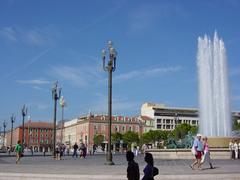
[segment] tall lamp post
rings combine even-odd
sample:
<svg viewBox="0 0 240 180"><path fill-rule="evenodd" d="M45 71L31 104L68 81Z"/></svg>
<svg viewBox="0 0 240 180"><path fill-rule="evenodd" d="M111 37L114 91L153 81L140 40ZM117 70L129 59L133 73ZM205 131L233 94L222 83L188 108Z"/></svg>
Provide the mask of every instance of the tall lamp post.
<svg viewBox="0 0 240 180"><path fill-rule="evenodd" d="M25 133L24 135L25 131L24 133L25 128L24 125L25 121L24 123L25 119L26 114L27 116L27 107L24 105L23 104L22 111L22 118L23 116L22 123L22 144L24 148L25 144L25 138L24 140L25 137Z"/></svg>
<svg viewBox="0 0 240 180"><path fill-rule="evenodd" d="M13 136L13 123L14 123L16 118L14 114L13 113L10 119L11 119L11 135L10 148L10 153L12 151L12 147L14 146L12 146Z"/></svg>
<svg viewBox="0 0 240 180"><path fill-rule="evenodd" d="M64 108L66 105L66 101L65 101L63 96L62 95L59 101L60 105L62 109L62 115L61 130L61 145L63 142L63 132L64 118Z"/></svg>
<svg viewBox="0 0 240 180"><path fill-rule="evenodd" d="M115 49L114 50L112 41L108 41L109 61L108 59L107 65L105 65L106 54L106 50L104 49L103 48L102 53L103 67L104 71L108 72L108 121L109 125L108 130L108 148L106 158L106 165L114 165L114 164L112 160L111 143L111 137L112 115L112 72L114 72L116 68L116 59L117 53Z"/></svg>
<svg viewBox="0 0 240 180"><path fill-rule="evenodd" d="M54 111L53 126L53 134L54 132L53 137L53 157L56 158L56 154L55 150L56 144L56 122L57 106L57 102L59 99L61 95L61 88L58 88L58 82L56 82L53 87L52 90L52 97L54 101Z"/></svg>
<svg viewBox="0 0 240 180"><path fill-rule="evenodd" d="M4 132L3 136L3 147L5 150L5 136L6 130L5 132L7 124L5 120L3 123L3 126L4 129L3 134Z"/></svg>

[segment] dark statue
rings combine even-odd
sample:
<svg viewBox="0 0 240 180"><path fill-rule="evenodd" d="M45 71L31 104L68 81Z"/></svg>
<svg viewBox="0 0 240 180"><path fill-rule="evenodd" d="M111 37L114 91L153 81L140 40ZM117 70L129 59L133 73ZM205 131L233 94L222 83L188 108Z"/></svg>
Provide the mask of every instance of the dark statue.
<svg viewBox="0 0 240 180"><path fill-rule="evenodd" d="M170 149L176 149L181 148L190 149L192 147L194 138L191 132L188 132L188 133L184 138L179 140L180 141L176 141L173 137L168 138L167 143L167 148Z"/></svg>

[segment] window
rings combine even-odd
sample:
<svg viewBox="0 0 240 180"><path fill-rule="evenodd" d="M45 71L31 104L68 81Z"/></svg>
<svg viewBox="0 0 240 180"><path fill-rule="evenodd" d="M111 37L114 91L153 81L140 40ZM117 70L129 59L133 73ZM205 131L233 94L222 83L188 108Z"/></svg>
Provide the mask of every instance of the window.
<svg viewBox="0 0 240 180"><path fill-rule="evenodd" d="M125 126L122 126L122 130L124 133L125 129Z"/></svg>
<svg viewBox="0 0 240 180"><path fill-rule="evenodd" d="M157 119L157 123L161 123L161 119Z"/></svg>
<svg viewBox="0 0 240 180"><path fill-rule="evenodd" d="M130 131L132 131L132 127L130 125L129 130Z"/></svg>
<svg viewBox="0 0 240 180"><path fill-rule="evenodd" d="M166 124L170 124L170 119L166 119Z"/></svg>
<svg viewBox="0 0 240 180"><path fill-rule="evenodd" d="M157 125L157 129L161 129L162 127L162 125Z"/></svg>

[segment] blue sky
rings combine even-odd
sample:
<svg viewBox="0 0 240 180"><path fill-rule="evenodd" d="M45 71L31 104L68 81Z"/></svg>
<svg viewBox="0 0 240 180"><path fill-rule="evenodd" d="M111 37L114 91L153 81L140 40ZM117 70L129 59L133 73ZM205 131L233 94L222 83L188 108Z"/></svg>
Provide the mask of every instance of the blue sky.
<svg viewBox="0 0 240 180"><path fill-rule="evenodd" d="M118 53L116 70L113 74L113 114L130 115L136 115L140 114L141 103L147 102L164 103L169 106L188 107L198 107L198 87L196 66L197 38L206 34L212 37L216 29L220 37L224 40L227 51L231 97L231 105L233 110L240 110L240 85L239 81L240 71L240 20L240 0L207 0L203 1L191 0L184 0L180 1L174 0L149 1L137 0L94 0L90 1L58 0L25 0L21 1L13 0L1 0L0 5L0 90L0 121L9 121L11 114L16 113L18 125L21 121L21 115L20 111L23 104L28 106L29 114L33 120L52 121L53 102L51 98L51 88L54 81L58 80L61 87L68 106L65 111L65 117L69 119L85 114L90 110L95 113L107 113L107 73L102 70L101 50L106 47L108 40L112 40ZM57 118L60 119L60 111Z"/></svg>

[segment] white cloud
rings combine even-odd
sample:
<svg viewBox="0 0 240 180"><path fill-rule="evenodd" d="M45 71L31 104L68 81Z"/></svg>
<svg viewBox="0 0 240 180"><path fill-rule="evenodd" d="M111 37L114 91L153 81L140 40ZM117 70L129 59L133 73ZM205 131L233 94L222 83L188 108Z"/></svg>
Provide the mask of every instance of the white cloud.
<svg viewBox="0 0 240 180"><path fill-rule="evenodd" d="M129 32L131 33L135 33L141 31L142 31L153 26L161 21L165 18L171 16L185 16L185 12L179 4L170 2L163 2L157 1L154 3L148 3L147 1L143 4L136 5L134 9L130 12L129 17Z"/></svg>
<svg viewBox="0 0 240 180"><path fill-rule="evenodd" d="M162 75L166 74L173 73L180 71L182 69L181 66L176 66L174 67L165 67L161 68L161 67L145 70L139 71L141 70L137 70L133 71L123 74L118 75L114 77L114 81L120 82L118 81L124 81L139 77L145 78L149 77Z"/></svg>
<svg viewBox="0 0 240 180"><path fill-rule="evenodd" d="M0 29L0 36L1 36L6 39L13 42L17 42L18 41L17 38L17 34L13 27L4 27Z"/></svg>
<svg viewBox="0 0 240 180"><path fill-rule="evenodd" d="M93 85L101 81L103 78L102 79L100 68L101 70L101 65L95 61L94 62L94 63L86 65L82 65L78 67L58 65L58 66L51 67L49 74L56 79L63 81L64 81L78 87L86 87L90 85Z"/></svg>
<svg viewBox="0 0 240 180"><path fill-rule="evenodd" d="M24 84L39 85L49 84L52 82L45 80L38 79L35 79L31 80L17 80L16 82L20 84ZM35 87L37 87L36 85Z"/></svg>
<svg viewBox="0 0 240 180"><path fill-rule="evenodd" d="M42 102L30 102L26 103L26 105L29 110L33 109L40 110L45 110L50 108L50 105Z"/></svg>
<svg viewBox="0 0 240 180"><path fill-rule="evenodd" d="M38 46L47 45L52 45L54 41L53 38L60 34L57 31L51 27L46 27L29 29L25 29L18 27L14 27L10 26L8 27L4 27L0 28L0 36L7 40L11 42L22 43Z"/></svg>

